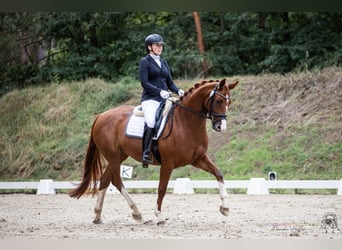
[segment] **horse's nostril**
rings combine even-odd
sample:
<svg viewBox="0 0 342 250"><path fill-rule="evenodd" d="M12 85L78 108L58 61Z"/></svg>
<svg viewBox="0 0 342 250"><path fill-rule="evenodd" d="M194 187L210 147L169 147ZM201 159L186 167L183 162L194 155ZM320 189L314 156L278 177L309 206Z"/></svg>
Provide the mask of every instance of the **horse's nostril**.
<svg viewBox="0 0 342 250"><path fill-rule="evenodd" d="M227 127L227 123L225 119L221 119L223 120L215 121L217 122L213 123L213 128L214 130L219 132L224 131L225 131Z"/></svg>
<svg viewBox="0 0 342 250"><path fill-rule="evenodd" d="M216 131L221 131L221 124L220 123L216 123L215 125L214 123L213 129Z"/></svg>

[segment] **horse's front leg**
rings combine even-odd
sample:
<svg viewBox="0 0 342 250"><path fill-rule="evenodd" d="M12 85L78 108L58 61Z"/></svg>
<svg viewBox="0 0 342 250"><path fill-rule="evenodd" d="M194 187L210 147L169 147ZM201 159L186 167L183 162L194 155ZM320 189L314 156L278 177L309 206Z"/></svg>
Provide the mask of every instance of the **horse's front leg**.
<svg viewBox="0 0 342 250"><path fill-rule="evenodd" d="M173 168L164 164L164 165L161 166L160 171L160 177L158 191L158 195L157 204L155 210L155 215L157 218L157 225L164 225L166 222L161 213L162 202L167 190L167 188L170 176L171 176L172 170Z"/></svg>
<svg viewBox="0 0 342 250"><path fill-rule="evenodd" d="M216 177L218 183L220 195L221 201L222 199L222 204L220 207L220 211L224 216L228 216L229 214L228 196L225 185L223 176L219 169L217 169L217 168L209 158L206 154L204 157L194 163L193 166L204 170L212 174Z"/></svg>
<svg viewBox="0 0 342 250"><path fill-rule="evenodd" d="M102 222L101 214L102 212L104 200L106 193L108 187L110 183L110 177L109 179L110 173L110 169L107 167L104 173L101 177L99 188L99 190L97 193L97 199L96 204L94 209L95 217L93 221L94 224L101 224Z"/></svg>
<svg viewBox="0 0 342 250"><path fill-rule="evenodd" d="M132 217L137 221L142 221L142 216L137 206L125 188L123 184L122 179L120 175L120 163L116 163L114 162L112 166L113 166L111 170L111 177L113 185L117 188L126 200L129 206L132 210Z"/></svg>
<svg viewBox="0 0 342 250"><path fill-rule="evenodd" d="M222 178L221 180L218 180L218 183L220 195L222 201L222 205L220 207L220 211L224 216L228 216L229 214L228 196L225 185L221 172L219 170L219 174L220 176L221 174Z"/></svg>

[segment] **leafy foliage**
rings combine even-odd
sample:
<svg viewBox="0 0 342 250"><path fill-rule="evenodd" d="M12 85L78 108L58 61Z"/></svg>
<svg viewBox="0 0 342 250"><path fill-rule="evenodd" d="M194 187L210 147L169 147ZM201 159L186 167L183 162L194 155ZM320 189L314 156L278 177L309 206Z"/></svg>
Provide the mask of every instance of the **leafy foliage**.
<svg viewBox="0 0 342 250"><path fill-rule="evenodd" d="M49 82L74 81L95 77L114 82L126 75L137 79L139 59L146 53L143 42L145 37L151 33L161 33L167 42L163 56L167 58L175 78L186 78L199 77L203 75L201 64L205 60L209 67L209 75L215 76L245 74L256 74L268 72L284 73L296 70L307 70L342 64L342 14L338 12L325 13L295 12L229 13L205 12L200 13L205 45L205 53L199 53L196 44L196 31L191 13L167 12L152 13L140 12L38 12L34 13L16 12L1 12L0 17L0 39L1 57L0 94L16 87Z"/></svg>

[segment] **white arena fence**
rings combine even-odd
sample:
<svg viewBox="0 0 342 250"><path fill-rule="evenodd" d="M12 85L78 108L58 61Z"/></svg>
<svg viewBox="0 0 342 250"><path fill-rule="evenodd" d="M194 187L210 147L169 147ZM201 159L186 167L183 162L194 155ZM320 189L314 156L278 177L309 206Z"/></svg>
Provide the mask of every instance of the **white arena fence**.
<svg viewBox="0 0 342 250"><path fill-rule="evenodd" d="M249 180L231 180L225 181L226 187L228 189L247 189L247 194L261 195L265 195L269 194L269 189L337 189L337 195L342 195L342 180L265 180L265 178L252 178ZM71 182L63 181L54 181L50 179L45 179L38 182L0 182L0 190L37 190L37 194L55 194L58 189L63 190L74 189L80 181ZM191 180L188 178L177 178L179 179L169 181L168 188L173 190L173 194L193 194L195 189L217 189L218 185L217 181L207 180ZM159 181L144 180L126 180L124 183L126 189L157 189L158 187ZM108 188L107 193L119 193L114 186L110 185Z"/></svg>

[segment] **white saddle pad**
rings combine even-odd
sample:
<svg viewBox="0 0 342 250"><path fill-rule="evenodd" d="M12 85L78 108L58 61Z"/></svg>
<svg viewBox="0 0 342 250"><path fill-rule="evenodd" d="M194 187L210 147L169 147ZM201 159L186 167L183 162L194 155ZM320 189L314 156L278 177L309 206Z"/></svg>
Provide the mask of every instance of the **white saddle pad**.
<svg viewBox="0 0 342 250"><path fill-rule="evenodd" d="M145 118L141 116L137 116L133 114L130 118L127 125L126 131L126 135L130 137L141 138L143 137L144 130ZM164 116L159 129L156 137L152 138L154 139L158 139L160 136L165 126L165 124L167 116Z"/></svg>
<svg viewBox="0 0 342 250"><path fill-rule="evenodd" d="M132 137L142 138L144 130L144 126L145 118L140 116L137 116L133 114L130 118L127 125L126 131L126 135Z"/></svg>

